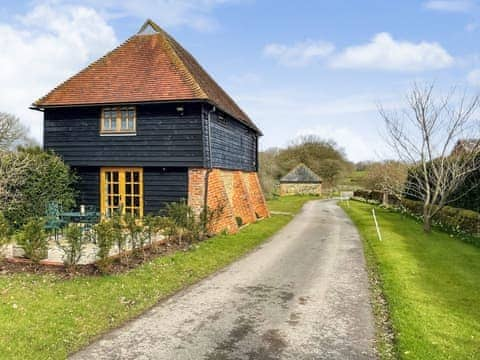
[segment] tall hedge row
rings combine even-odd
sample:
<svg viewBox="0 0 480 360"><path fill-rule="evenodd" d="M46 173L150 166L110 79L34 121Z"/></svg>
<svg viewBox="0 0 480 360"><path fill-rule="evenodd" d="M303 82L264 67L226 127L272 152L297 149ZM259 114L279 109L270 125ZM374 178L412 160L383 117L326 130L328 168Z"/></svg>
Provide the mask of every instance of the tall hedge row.
<svg viewBox="0 0 480 360"><path fill-rule="evenodd" d="M463 183L450 197L448 204L449 206L480 212L480 168L475 171L469 174ZM409 183L412 188L416 181L414 177L409 173L407 180L407 189L405 193L405 198L412 200L421 200L410 194L408 190Z"/></svg>

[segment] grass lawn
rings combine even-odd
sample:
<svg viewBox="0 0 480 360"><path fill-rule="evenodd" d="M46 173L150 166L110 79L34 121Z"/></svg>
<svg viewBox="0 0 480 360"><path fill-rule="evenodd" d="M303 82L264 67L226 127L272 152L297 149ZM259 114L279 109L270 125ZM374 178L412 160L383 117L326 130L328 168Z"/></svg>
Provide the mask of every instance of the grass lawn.
<svg viewBox="0 0 480 360"><path fill-rule="evenodd" d="M292 217L287 215L275 215L270 218L248 226L235 235L221 235L200 243L195 249L187 252L178 252L170 256L159 258L125 274L96 277L84 277L71 280L61 280L51 275L39 275L23 274L0 276L0 359L63 359L70 353L89 343L93 337L119 325L157 303L161 299L201 279L232 262L267 239L290 221ZM291 197L273 200L268 205L273 209L287 209L291 212L298 212L303 204L312 197Z"/></svg>
<svg viewBox="0 0 480 360"><path fill-rule="evenodd" d="M357 226L364 240L367 259L371 266L375 267L382 282L383 292L387 299L391 318L396 335L396 349L401 359L480 359L480 249L440 232L425 234L420 224L403 215L379 208L376 210L383 237L383 242L378 241L371 213L372 206L352 201L349 208L344 207Z"/></svg>

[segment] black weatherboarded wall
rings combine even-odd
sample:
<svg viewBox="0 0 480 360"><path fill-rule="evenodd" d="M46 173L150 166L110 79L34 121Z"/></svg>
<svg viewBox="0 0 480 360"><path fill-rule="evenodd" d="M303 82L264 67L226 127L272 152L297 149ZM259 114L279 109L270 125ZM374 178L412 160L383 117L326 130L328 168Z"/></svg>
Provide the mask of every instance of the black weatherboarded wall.
<svg viewBox="0 0 480 360"><path fill-rule="evenodd" d="M136 106L136 135L100 135L101 106L81 107L72 107L45 109L44 120L44 146L60 155L79 175L79 203L100 208L100 167L142 167L144 172L144 213L156 212L163 207L165 203L188 198L188 168L213 166L217 168L250 171L257 171L257 134L246 126L226 114L210 113L211 105L196 103L168 103L164 104L145 104ZM181 105L184 110L181 114L176 110Z"/></svg>
<svg viewBox="0 0 480 360"><path fill-rule="evenodd" d="M188 173L186 168L166 168L151 167L143 169L144 179L144 213L156 213L165 206L165 203L182 201L187 199L188 185ZM100 168L94 167L88 167L86 168L74 168L79 178L79 182L77 187L79 192L78 200L78 204L91 205L100 210L100 185L99 180Z"/></svg>
<svg viewBox="0 0 480 360"><path fill-rule="evenodd" d="M257 171L257 134L246 126L233 118L226 114L221 115L216 113L210 115L211 151L212 167L218 168L251 171ZM207 154L210 152L207 149Z"/></svg>
<svg viewBox="0 0 480 360"><path fill-rule="evenodd" d="M67 163L74 167L99 166L137 166L142 167L155 166L166 167L171 166L188 167L203 166L202 120L200 104L193 104L184 107L185 111L183 116L178 115L175 104L165 104L161 105L144 105L136 107L137 125L136 136L114 135L101 136L100 131L100 125L101 107L80 107L45 109L44 134L44 146L48 149L52 149L64 158Z"/></svg>

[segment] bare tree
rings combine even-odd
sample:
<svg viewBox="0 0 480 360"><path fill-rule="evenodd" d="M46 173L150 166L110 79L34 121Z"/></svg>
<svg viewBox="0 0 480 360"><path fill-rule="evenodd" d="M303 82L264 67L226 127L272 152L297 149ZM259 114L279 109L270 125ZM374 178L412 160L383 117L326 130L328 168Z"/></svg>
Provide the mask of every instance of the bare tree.
<svg viewBox="0 0 480 360"><path fill-rule="evenodd" d="M401 112L387 112L382 108L378 109L386 124L388 143L401 161L410 166L409 174L405 191L412 196L423 201L423 212L424 230L430 233L432 219L447 203L457 200L451 197L468 175L480 167L479 157L480 153L479 123L478 112L480 101L478 96L469 97L465 92L459 93L454 89L447 96L439 97L434 96L434 85L420 86L416 83L407 97L409 107ZM467 151L451 153L457 142L466 138L474 138L473 143Z"/></svg>
<svg viewBox="0 0 480 360"><path fill-rule="evenodd" d="M15 146L28 141L27 134L27 129L20 122L18 118L11 114L0 112L0 150L3 151L8 150Z"/></svg>
<svg viewBox="0 0 480 360"><path fill-rule="evenodd" d="M27 154L20 157L18 152L6 151L0 151L0 212L7 210L21 200L22 196L21 192L19 190L26 181L25 171L32 165L31 157Z"/></svg>

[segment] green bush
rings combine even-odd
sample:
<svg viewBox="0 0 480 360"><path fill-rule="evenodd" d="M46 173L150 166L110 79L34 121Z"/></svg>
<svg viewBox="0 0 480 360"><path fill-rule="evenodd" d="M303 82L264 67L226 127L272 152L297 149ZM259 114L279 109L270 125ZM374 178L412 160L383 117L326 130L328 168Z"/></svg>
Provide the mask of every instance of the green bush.
<svg viewBox="0 0 480 360"><path fill-rule="evenodd" d="M23 225L21 229L16 235L16 241L19 246L23 249L25 253L25 257L37 262L43 259L47 256L48 246L48 235L44 229L45 223L42 218L35 218L29 220Z"/></svg>
<svg viewBox="0 0 480 360"><path fill-rule="evenodd" d="M0 214L0 246L7 244L10 242L10 238L12 233L12 230L10 224L1 211Z"/></svg>
<svg viewBox="0 0 480 360"><path fill-rule="evenodd" d="M109 256L110 251L117 240L116 233L116 227L111 219L106 219L95 225L94 230L96 234L97 243L98 251L97 255L99 259L97 263L102 271L106 271L111 263Z"/></svg>
<svg viewBox="0 0 480 360"><path fill-rule="evenodd" d="M437 212L433 219L433 224L448 232L463 235L469 235L470 237L463 239L475 243L480 244L480 240L478 237L480 234L480 213L469 210L447 206L446 206ZM406 211L415 217L421 219L423 215L423 202L407 199L403 199L402 204Z"/></svg>
<svg viewBox="0 0 480 360"><path fill-rule="evenodd" d="M12 185L4 192L0 194L0 209L3 209L5 217L14 227L19 228L30 218L41 217L45 216L48 204L54 202L58 203L66 211L74 206L76 193L74 189L76 177L65 163L53 153L44 151L39 148L28 148L0 157L2 164L2 171L8 172L10 168L19 173L15 176L21 180ZM29 164L18 171L18 163Z"/></svg>
<svg viewBox="0 0 480 360"><path fill-rule="evenodd" d="M139 218L134 216L133 214L127 212L123 217L123 221L126 232L127 231L128 235L131 245L133 252L139 249L143 251L144 242L144 238L142 235L142 231L143 227L139 223Z"/></svg>
<svg viewBox="0 0 480 360"><path fill-rule="evenodd" d="M65 244L59 242L58 245L64 252L66 256L65 261L64 259L65 265L69 266L76 265L81 258L86 241L84 239L83 229L77 224L69 224L64 231Z"/></svg>
<svg viewBox="0 0 480 360"><path fill-rule="evenodd" d="M161 217L157 217L151 214L147 214L143 219L143 224L142 233L141 235L143 243L147 243L148 245L152 245L153 239L154 236L158 233L160 229L159 227L160 223L159 218Z"/></svg>

